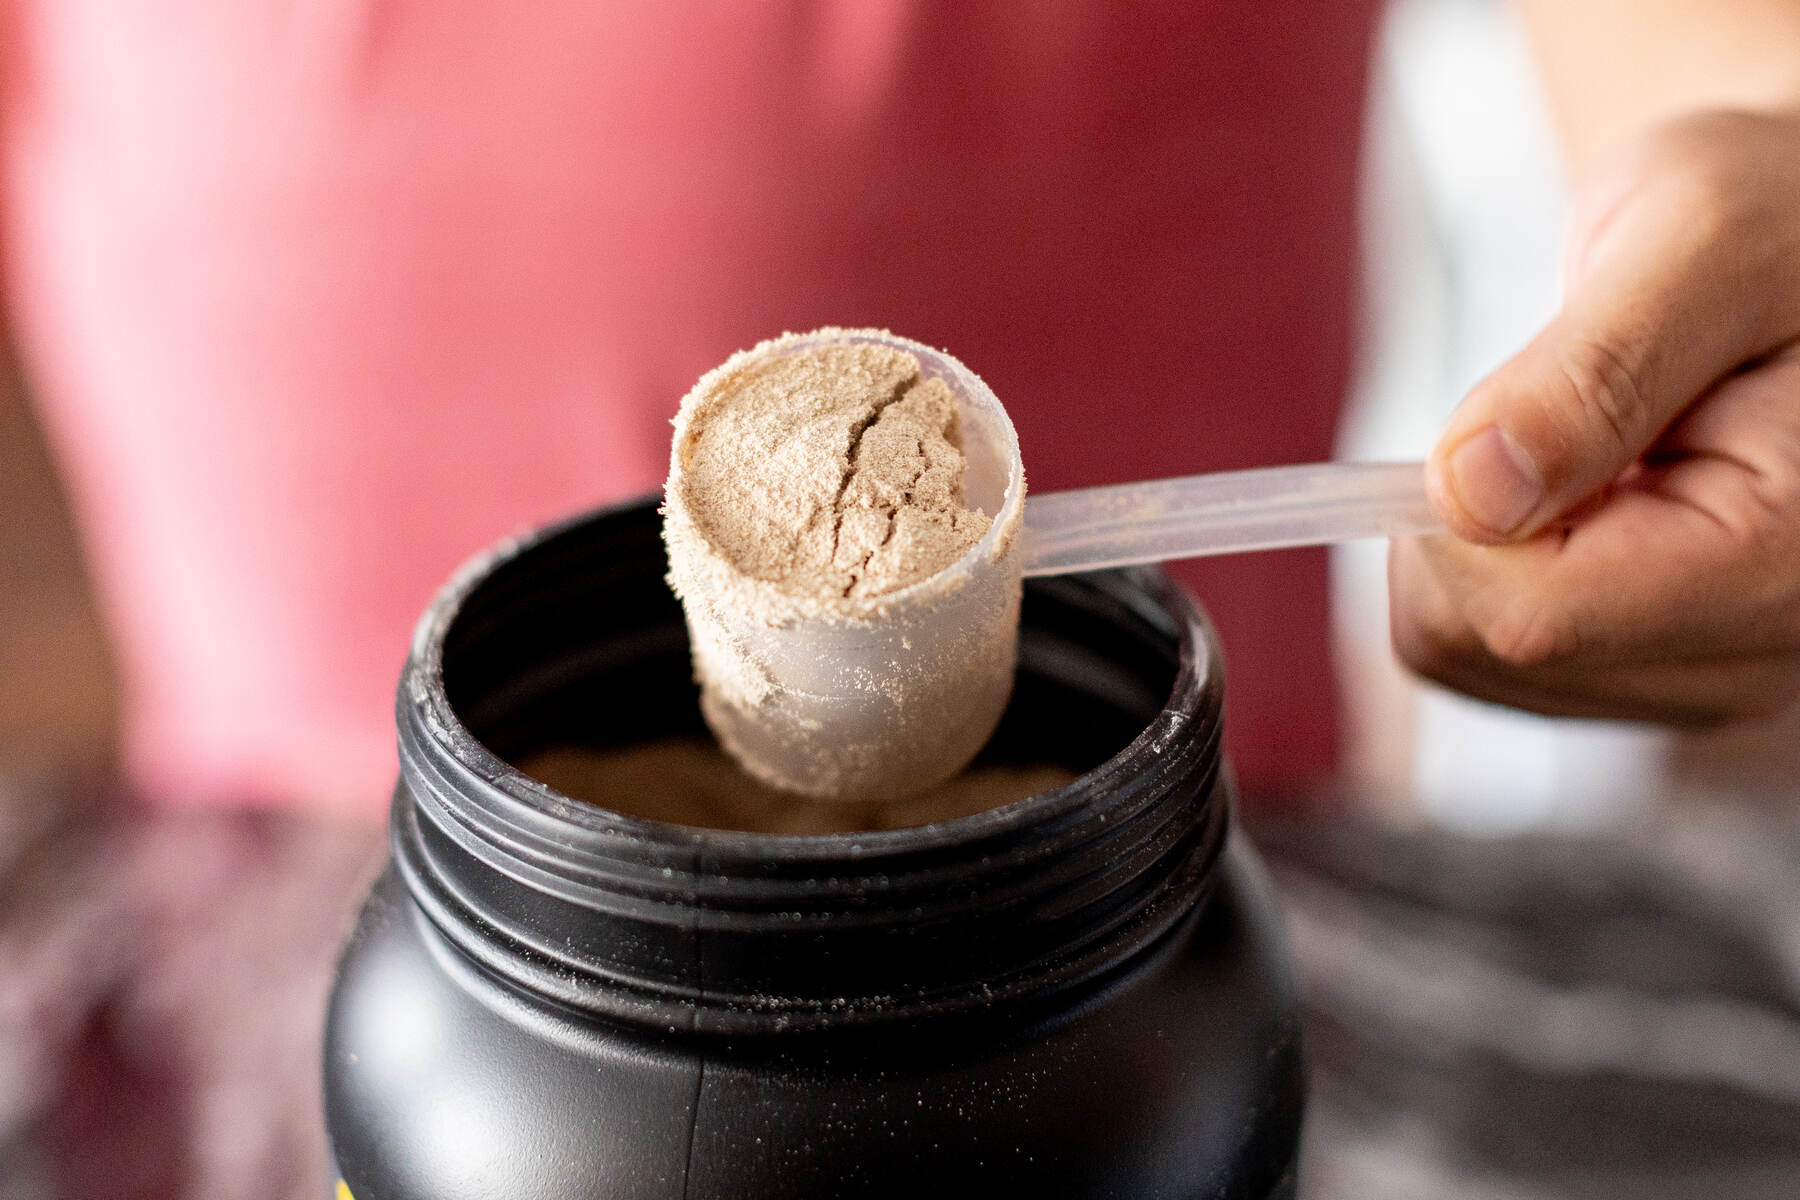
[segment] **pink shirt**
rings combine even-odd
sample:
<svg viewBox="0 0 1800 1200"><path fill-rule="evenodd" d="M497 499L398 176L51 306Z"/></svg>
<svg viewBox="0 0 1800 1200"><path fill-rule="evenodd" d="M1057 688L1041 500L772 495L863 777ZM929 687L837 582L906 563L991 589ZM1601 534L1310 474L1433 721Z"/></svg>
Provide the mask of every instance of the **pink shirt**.
<svg viewBox="0 0 1800 1200"><path fill-rule="evenodd" d="M830 3L480 3L13 0L3 47L6 280L22 353L71 484L127 683L129 766L150 793L180 801L277 801L379 807L392 769L391 694L411 624L435 587L471 552L522 526L660 485L675 403L703 370L765 335L824 324L883 326L950 349L989 380L1016 418L1035 489L1326 457L1346 371L1353 181L1372 0L1058 4L883 0ZM1223 626L1232 673L1231 733L1240 771L1253 785L1292 782L1328 767L1334 750L1320 554L1223 559L1183 570Z"/></svg>

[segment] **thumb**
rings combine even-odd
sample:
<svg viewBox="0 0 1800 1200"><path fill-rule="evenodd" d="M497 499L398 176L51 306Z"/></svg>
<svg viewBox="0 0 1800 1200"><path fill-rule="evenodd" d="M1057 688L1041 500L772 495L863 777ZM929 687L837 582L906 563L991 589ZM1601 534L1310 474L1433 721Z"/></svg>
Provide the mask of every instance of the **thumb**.
<svg viewBox="0 0 1800 1200"><path fill-rule="evenodd" d="M1790 332L1793 286L1785 256L1773 253L1753 189L1665 155L1634 171L1630 184L1609 187L1607 210L1570 257L1579 266L1561 312L1526 348L1472 391L1453 417L1426 466L1433 505L1452 531L1472 542L1502 542L1527 538L1603 489L1640 456L1687 406L1728 372L1777 346Z"/></svg>

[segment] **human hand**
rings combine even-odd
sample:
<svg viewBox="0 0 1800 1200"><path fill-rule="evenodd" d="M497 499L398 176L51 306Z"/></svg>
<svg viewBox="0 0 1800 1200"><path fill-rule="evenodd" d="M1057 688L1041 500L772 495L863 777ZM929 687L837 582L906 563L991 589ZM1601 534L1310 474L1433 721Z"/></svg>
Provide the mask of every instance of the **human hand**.
<svg viewBox="0 0 1800 1200"><path fill-rule="evenodd" d="M1566 262L1564 307L1533 342L1476 388L1458 409L1427 464L1427 487L1451 534L1395 542L1389 562L1393 638L1398 654L1415 672L1473 696L1543 713L1708 724L1783 711L1800 693L1800 117L1713 113L1664 124L1582 191Z"/></svg>

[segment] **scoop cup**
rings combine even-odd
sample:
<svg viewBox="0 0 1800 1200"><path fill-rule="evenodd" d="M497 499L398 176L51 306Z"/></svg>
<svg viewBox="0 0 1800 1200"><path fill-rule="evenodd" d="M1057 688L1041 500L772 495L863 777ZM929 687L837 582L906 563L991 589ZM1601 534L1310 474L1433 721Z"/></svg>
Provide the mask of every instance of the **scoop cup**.
<svg viewBox="0 0 1800 1200"><path fill-rule="evenodd" d="M961 770L988 739L1009 698L1016 651L1022 565L1020 533L1025 487L1016 433L1003 407L987 386L955 358L912 341L874 330L825 330L776 340L734 357L721 370L741 369L761 356L792 354L832 343L867 342L902 349L917 358L924 376L943 380L957 401L966 501L993 519L982 539L950 566L911 586L876 596L821 601L787 594L738 570L709 544L677 486L668 489L665 512L671 583L684 602L704 716L721 743L749 772L773 786L824 800L896 799L929 788ZM693 434L678 417L671 476L678 476Z"/></svg>

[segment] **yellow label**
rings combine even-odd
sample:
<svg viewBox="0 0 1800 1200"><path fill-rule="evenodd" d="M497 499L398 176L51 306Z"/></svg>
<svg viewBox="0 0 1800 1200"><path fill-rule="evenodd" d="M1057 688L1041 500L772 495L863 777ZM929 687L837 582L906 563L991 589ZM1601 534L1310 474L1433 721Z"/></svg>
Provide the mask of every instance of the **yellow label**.
<svg viewBox="0 0 1800 1200"><path fill-rule="evenodd" d="M340 1179L336 1184L335 1200L354 1200L351 1192L346 1182Z"/></svg>

